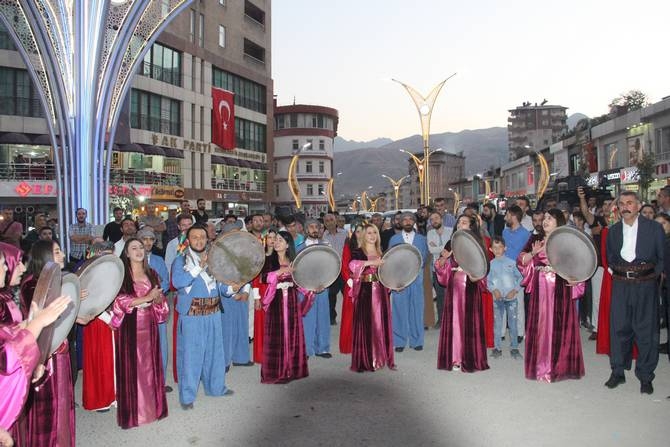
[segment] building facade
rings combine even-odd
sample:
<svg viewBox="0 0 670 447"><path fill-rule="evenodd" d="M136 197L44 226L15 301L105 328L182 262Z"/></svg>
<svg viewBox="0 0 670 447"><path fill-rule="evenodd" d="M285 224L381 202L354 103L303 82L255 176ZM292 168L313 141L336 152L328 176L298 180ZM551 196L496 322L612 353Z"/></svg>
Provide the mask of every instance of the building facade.
<svg viewBox="0 0 670 447"><path fill-rule="evenodd" d="M465 165L465 157L460 153L456 154L442 150L438 150L430 155L429 162L430 176L429 174L431 200L441 197L446 197L453 183L464 177ZM408 208L417 208L421 203L421 186L417 165L411 157L408 160L409 180L406 187L410 194L401 194L403 197L403 204ZM423 159L423 152L413 154L419 159Z"/></svg>
<svg viewBox="0 0 670 447"><path fill-rule="evenodd" d="M525 103L521 106L518 106L514 109L509 110L508 125L508 138L509 160L513 161L531 152L548 146L558 140L567 130L567 122L566 107L555 105L535 104Z"/></svg>
<svg viewBox="0 0 670 447"><path fill-rule="evenodd" d="M333 178L333 155L334 139L337 134L338 120L338 111L333 108L315 105L289 105L287 106L275 106L274 111L275 128L274 133L274 157L273 170L275 203L277 207L295 207L295 201L289 186L289 167L294 156L299 155L294 170L300 192L301 204L300 210L309 216L319 217L319 213L328 211L328 187Z"/></svg>
<svg viewBox="0 0 670 447"><path fill-rule="evenodd" d="M117 127L110 169L110 194L112 206L122 206L128 213L140 211L143 200L153 200L163 210L171 203L204 198L213 217L231 211L239 214L265 210L270 200L269 184L273 142L271 137L273 125L271 63L271 0L200 0L173 20L149 51L134 80ZM55 208L56 198L52 151L42 110L24 65L7 32L0 32L0 95L5 106L0 108L0 200ZM234 147L223 149L212 142L212 128L222 124L212 122L213 87L232 92L235 135ZM6 198L7 191L16 191L15 195Z"/></svg>

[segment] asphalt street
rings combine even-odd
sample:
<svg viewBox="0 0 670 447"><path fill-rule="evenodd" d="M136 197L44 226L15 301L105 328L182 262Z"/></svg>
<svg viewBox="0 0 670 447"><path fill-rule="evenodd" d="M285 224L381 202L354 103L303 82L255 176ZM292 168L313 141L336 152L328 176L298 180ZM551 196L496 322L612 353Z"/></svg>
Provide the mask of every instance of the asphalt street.
<svg viewBox="0 0 670 447"><path fill-rule="evenodd" d="M423 352L407 350L396 355L397 371L381 370L374 373L356 373L349 370L350 357L337 353L338 325L332 329L333 359L309 358L309 378L284 385L264 385L260 383L260 367L234 367L227 375L227 385L236 392L230 397L207 397L200 391L193 410L185 411L179 407L177 386L169 380L176 390L168 395L169 417L150 425L124 431L116 425L116 409L106 413L89 412L77 407L77 444L83 446L467 446L666 446L670 445L670 399L670 365L667 355L661 356L654 383L655 393L651 396L639 394L639 383L631 372L627 374L627 383L612 391L602 386L609 375L608 357L595 354L595 342L587 340L589 333L582 331L586 373L583 379L547 384L528 380L523 377L523 361L512 360L506 347L501 359L489 358L490 370L471 374L436 370L438 331L428 330ZM76 401L81 402L81 383L79 379L76 389Z"/></svg>

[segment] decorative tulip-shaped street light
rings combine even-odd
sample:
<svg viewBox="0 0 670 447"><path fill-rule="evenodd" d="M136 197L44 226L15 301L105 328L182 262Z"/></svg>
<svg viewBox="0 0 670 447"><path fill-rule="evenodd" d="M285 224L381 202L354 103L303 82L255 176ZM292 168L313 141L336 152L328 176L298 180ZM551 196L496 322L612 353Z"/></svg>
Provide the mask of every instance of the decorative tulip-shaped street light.
<svg viewBox="0 0 670 447"><path fill-rule="evenodd" d="M402 85L410 95L416 107L419 114L421 124L424 156L422 161L423 163L423 182L421 196L422 204L429 205L430 201L430 187L429 164L429 159L430 155L429 150L430 122L434 105L437 97L443 86L455 73L442 81L433 88L429 94L425 97L412 87L396 79L391 79Z"/></svg>
<svg viewBox="0 0 670 447"><path fill-rule="evenodd" d="M399 189L402 183L405 179L409 177L409 175L407 175L397 180L395 180L392 178L384 174L380 175L387 179L392 185L394 190L395 200L395 210L399 209Z"/></svg>
<svg viewBox="0 0 670 447"><path fill-rule="evenodd" d="M300 210L302 204L301 200L301 196L299 184L297 177L297 169L299 157L300 153L310 147L311 147L312 143L311 142L305 144L297 150L293 150L293 155L288 169L287 182L289 189L294 199L295 205L298 211Z"/></svg>
<svg viewBox="0 0 670 447"><path fill-rule="evenodd" d="M423 186L426 185L428 181L427 177L426 177L428 170L426 169L428 165L426 161L433 153L443 151L439 148L434 150L430 151L422 158L420 158L408 151L400 149L400 151L410 156L414 162L417 169L420 187L420 200L421 204L427 204L426 188Z"/></svg>

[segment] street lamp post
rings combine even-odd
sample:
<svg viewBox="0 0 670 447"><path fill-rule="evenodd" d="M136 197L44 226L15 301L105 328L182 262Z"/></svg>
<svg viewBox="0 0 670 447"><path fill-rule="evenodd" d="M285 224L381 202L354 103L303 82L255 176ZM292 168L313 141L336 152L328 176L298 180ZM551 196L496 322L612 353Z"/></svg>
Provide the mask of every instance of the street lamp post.
<svg viewBox="0 0 670 447"><path fill-rule="evenodd" d="M456 75L456 72L436 85L426 97L425 97L412 87L396 79L392 80L402 85L406 90L412 99L416 107L419 114L422 132L423 148L424 153L423 162L423 172L424 181L421 195L423 204L427 206L430 202L430 185L429 162L430 155L429 150L430 122L435 101L444 84L452 77Z"/></svg>
<svg viewBox="0 0 670 447"><path fill-rule="evenodd" d="M392 185L394 190L395 200L395 210L399 209L399 189L403 181L404 180L410 176L408 175L407 175L397 180L395 180L392 178L384 174L380 175L388 180L389 180Z"/></svg>
<svg viewBox="0 0 670 447"><path fill-rule="evenodd" d="M428 171L427 167L428 165L427 161L432 154L443 150L439 148L432 151L424 152L424 157L420 158L408 151L400 149L400 151L410 156L414 162L417 169L418 173L420 188L420 200L421 204L427 204L427 193L429 188L425 188L428 182L427 173Z"/></svg>
<svg viewBox="0 0 670 447"><path fill-rule="evenodd" d="M290 162L288 170L287 181L289 189L294 199L295 204L298 211L301 209L302 202L299 184L297 177L297 166L299 158L300 153L305 150L313 144L311 142L305 144L298 149L293 151L293 155Z"/></svg>

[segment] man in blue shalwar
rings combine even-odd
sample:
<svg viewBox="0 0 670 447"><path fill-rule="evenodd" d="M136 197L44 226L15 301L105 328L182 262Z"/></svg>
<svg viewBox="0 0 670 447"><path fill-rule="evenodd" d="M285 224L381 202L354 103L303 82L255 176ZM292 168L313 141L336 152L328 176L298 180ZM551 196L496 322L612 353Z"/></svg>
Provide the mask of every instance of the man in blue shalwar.
<svg viewBox="0 0 670 447"><path fill-rule="evenodd" d="M308 312L303 316L303 323L306 351L308 356L316 356L324 358L331 358L330 347L330 309L328 292L328 288L325 289L315 294L314 303ZM307 219L305 226L307 236L303 242L297 246L296 253L300 252L306 248L313 245L330 245L327 241L319 239L319 222L314 219Z"/></svg>
<svg viewBox="0 0 670 447"><path fill-rule="evenodd" d="M208 273L206 248L207 242L207 229L200 225L194 225L186 233L189 245L173 262L171 271L173 286L178 289L177 310L179 314L177 333L177 370L180 402L183 410L192 409L201 378L204 386L205 394L212 396L230 395L233 391L225 387L225 354L220 296L226 292L228 286L221 285Z"/></svg>
<svg viewBox="0 0 670 447"><path fill-rule="evenodd" d="M402 231L392 236L389 242L389 248L405 243L413 245L420 251L422 258L422 264L417 277L409 286L402 290L392 292L392 320L395 351L402 352L409 341L409 346L418 351L423 350L424 338L424 301L423 278L423 267L428 255L428 250L426 237L416 232L414 228L416 217L413 213L406 212L401 215Z"/></svg>

